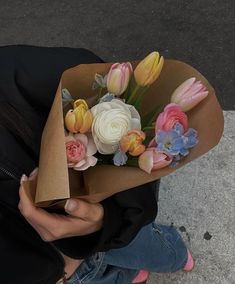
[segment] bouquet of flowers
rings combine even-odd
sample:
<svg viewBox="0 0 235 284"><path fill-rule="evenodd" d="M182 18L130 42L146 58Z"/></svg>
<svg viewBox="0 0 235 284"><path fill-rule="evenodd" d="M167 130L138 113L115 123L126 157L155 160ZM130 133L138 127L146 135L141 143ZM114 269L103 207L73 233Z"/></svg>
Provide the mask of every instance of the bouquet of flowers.
<svg viewBox="0 0 235 284"><path fill-rule="evenodd" d="M117 166L136 166L150 174L153 171L168 166L176 166L182 158L189 154L189 150L197 144L197 131L189 127L188 118L185 112L190 110L208 95L208 91L201 81L196 81L196 78L190 78L184 82L173 92L170 102L165 107L157 105L143 116L141 117L139 113L149 88L158 79L164 64L164 58L154 51L138 64L134 71L130 62L113 64L106 75L96 74L93 89L99 89L95 103L89 107L87 102L78 95L75 101L67 89L62 89L62 95L64 107L72 103L73 109L68 109L65 116L66 136L66 147L68 166L79 172L97 164L113 164ZM158 112L164 107L163 113ZM152 133L154 130L154 138Z"/></svg>
<svg viewBox="0 0 235 284"><path fill-rule="evenodd" d="M25 182L26 191L37 206L50 206L71 197L76 197L84 199L90 202L97 202L116 193L157 179L169 174L185 164L190 162L208 151L218 143L223 131L223 115L213 89L208 82L200 73L190 66L182 62L173 60L165 60L155 51L139 62L83 64L67 70L63 74L42 136L38 177L37 181L29 181Z"/></svg>

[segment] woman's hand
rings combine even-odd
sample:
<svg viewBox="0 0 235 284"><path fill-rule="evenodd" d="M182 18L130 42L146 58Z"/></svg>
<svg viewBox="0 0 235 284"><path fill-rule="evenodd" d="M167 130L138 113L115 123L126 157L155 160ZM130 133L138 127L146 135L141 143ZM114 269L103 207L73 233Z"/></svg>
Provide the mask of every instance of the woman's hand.
<svg viewBox="0 0 235 284"><path fill-rule="evenodd" d="M23 187L22 183L19 190L20 200L18 207L21 213L25 218L38 233L44 241L50 242L59 239L69 237L86 235L97 231L101 229L103 221L103 217L104 213L103 208L101 204L91 204L82 200L76 199L70 199L67 201L64 209L70 215L66 216L53 213L49 213L41 208L34 206L27 196ZM29 179L34 179L37 175L37 171L33 171L29 178ZM28 179L28 176L23 175L21 181L24 181Z"/></svg>

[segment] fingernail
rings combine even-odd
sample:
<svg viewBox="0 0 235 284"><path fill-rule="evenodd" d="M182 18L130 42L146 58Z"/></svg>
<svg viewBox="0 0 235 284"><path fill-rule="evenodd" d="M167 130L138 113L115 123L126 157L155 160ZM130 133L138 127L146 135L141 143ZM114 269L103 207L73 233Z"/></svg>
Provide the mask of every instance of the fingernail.
<svg viewBox="0 0 235 284"><path fill-rule="evenodd" d="M21 178L20 183L21 184L28 179L26 175L24 173Z"/></svg>
<svg viewBox="0 0 235 284"><path fill-rule="evenodd" d="M30 174L29 176L31 177L37 174L38 170L38 168L35 168Z"/></svg>
<svg viewBox="0 0 235 284"><path fill-rule="evenodd" d="M69 199L68 201L67 199L65 206L65 210L68 212L73 212L76 208L77 210L78 205L77 207L77 202L75 200L71 199Z"/></svg>

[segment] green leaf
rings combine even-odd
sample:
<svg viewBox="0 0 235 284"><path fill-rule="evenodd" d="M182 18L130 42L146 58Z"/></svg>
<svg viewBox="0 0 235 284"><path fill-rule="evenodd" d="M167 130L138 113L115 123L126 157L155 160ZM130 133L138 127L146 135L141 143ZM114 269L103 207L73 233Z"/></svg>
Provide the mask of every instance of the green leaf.
<svg viewBox="0 0 235 284"><path fill-rule="evenodd" d="M149 134L144 141L143 143L147 148L150 142L154 137L154 135L150 136Z"/></svg>
<svg viewBox="0 0 235 284"><path fill-rule="evenodd" d="M107 77L104 77L100 74L96 73L95 76L95 82L102 88L106 88L106 85Z"/></svg>
<svg viewBox="0 0 235 284"><path fill-rule="evenodd" d="M99 88L100 87L98 83L95 81L92 83L92 89L93 91Z"/></svg>
<svg viewBox="0 0 235 284"><path fill-rule="evenodd" d="M131 90L128 98L127 101L128 104L132 104L132 106L136 99L136 96L140 87L136 84L134 88L132 89L134 90Z"/></svg>
<svg viewBox="0 0 235 284"><path fill-rule="evenodd" d="M139 89L139 91L137 93L135 102L133 104L136 108L137 109L139 110L141 107L143 101L146 95L146 93L149 88L149 86L145 86L145 87Z"/></svg>
<svg viewBox="0 0 235 284"><path fill-rule="evenodd" d="M127 101L129 98L132 91L134 87L134 79L133 74L131 77L127 88L122 96L125 101Z"/></svg>
<svg viewBox="0 0 235 284"><path fill-rule="evenodd" d="M155 121L153 120L156 120L158 114L162 111L163 107L162 105L157 105L159 106L156 106L153 110L148 113L141 119L142 129L146 127L151 127L153 122Z"/></svg>
<svg viewBox="0 0 235 284"><path fill-rule="evenodd" d="M126 161L126 166L136 167L140 167L138 165L138 157L130 157L129 155L127 162Z"/></svg>

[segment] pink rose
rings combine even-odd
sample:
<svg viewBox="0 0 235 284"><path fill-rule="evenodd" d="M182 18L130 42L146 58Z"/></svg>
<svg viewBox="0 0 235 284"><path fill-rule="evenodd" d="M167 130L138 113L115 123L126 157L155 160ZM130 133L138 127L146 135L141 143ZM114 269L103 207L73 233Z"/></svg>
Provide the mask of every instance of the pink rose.
<svg viewBox="0 0 235 284"><path fill-rule="evenodd" d="M93 156L97 151L97 149L92 138L93 137L89 137L84 134L77 134L73 135L71 132L69 135L65 137L66 149L68 167L77 170L85 170L91 166L94 166L97 162L97 158L93 157Z"/></svg>
<svg viewBox="0 0 235 284"><path fill-rule="evenodd" d="M156 133L159 130L168 131L172 130L176 122L177 123L178 122L183 125L185 132L188 128L188 119L186 114L182 111L180 106L174 103L172 103L167 105L162 113L160 113L156 121L155 130Z"/></svg>
<svg viewBox="0 0 235 284"><path fill-rule="evenodd" d="M76 163L80 162L85 156L86 151L85 146L78 140L74 140L76 141L68 141L66 144L66 149L68 164L74 165Z"/></svg>
<svg viewBox="0 0 235 284"><path fill-rule="evenodd" d="M138 162L141 169L150 174L151 172L151 171L155 170L168 166L172 161L172 157L164 153L160 152L159 153L155 147L150 147L152 148L147 148L145 152L141 155L140 156Z"/></svg>

